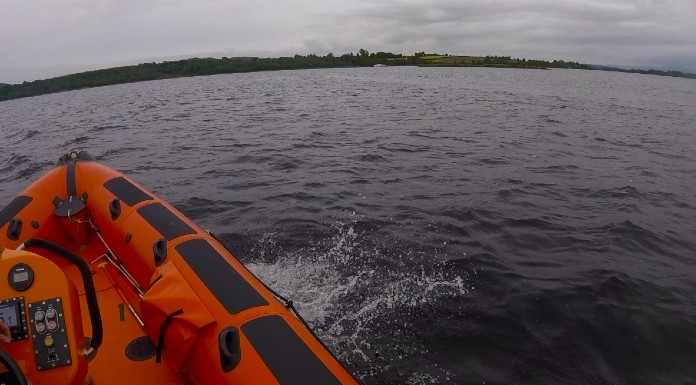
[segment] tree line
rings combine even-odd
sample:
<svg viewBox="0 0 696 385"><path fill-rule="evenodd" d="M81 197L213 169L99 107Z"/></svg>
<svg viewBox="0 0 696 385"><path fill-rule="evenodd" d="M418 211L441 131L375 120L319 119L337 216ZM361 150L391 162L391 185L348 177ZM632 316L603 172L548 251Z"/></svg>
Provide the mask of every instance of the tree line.
<svg viewBox="0 0 696 385"><path fill-rule="evenodd" d="M527 68L560 68L605 69L575 62L514 59L508 56L489 56L471 59L465 64L452 64L457 56L433 54L421 52L406 56L389 52L381 52L371 53L363 48L354 53L349 53L338 56L331 53L324 56L312 54L273 58L243 57L199 58L147 63L84 72L18 84L0 84L0 101L64 91L117 84L173 78L244 72L323 68L354 67L365 67L380 64L391 66L415 65L426 66L430 65L449 66L461 65L472 66ZM673 76L679 76L673 72L665 73L658 71L640 71L636 72ZM633 71L621 70L628 73Z"/></svg>
<svg viewBox="0 0 696 385"><path fill-rule="evenodd" d="M372 66L376 64L395 65L416 65L415 60L400 55L387 52L370 53L362 48L359 52L336 56L330 53L326 56L310 55L295 55L291 57L266 58L250 57L196 58L172 61L155 62L90 71L11 85L0 85L0 101L38 95L78 89L126 83L173 78L245 72L301 69ZM388 59L405 59L391 62Z"/></svg>

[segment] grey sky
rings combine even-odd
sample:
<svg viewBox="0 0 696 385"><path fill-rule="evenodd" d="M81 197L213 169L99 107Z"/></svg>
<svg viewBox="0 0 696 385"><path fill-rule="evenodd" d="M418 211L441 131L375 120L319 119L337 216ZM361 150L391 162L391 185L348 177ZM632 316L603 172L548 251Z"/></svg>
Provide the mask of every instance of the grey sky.
<svg viewBox="0 0 696 385"><path fill-rule="evenodd" d="M0 82L12 83L110 66L197 56L277 56L298 53L339 54L364 48L371 52L386 51L409 54L421 51L472 55L501 54L530 58L563 59L590 63L674 68L696 72L696 0L329 0L260 0L256 1L220 0L42 0L2 0L0 4Z"/></svg>

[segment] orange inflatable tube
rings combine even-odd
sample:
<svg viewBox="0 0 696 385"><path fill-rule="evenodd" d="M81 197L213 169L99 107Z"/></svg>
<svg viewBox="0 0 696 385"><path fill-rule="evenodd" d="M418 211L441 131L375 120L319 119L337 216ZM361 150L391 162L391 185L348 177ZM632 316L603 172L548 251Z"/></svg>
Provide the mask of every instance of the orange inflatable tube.
<svg viewBox="0 0 696 385"><path fill-rule="evenodd" d="M213 236L201 229L173 207L126 176L98 163L86 152L72 152L60 159L57 166L11 201L0 213L0 277L8 276L8 284L0 284L0 318L14 316L13 342L3 346L32 383L71 384L147 383L162 384L296 384L311 385L358 384L356 380L314 335L293 311L291 303L285 303L250 272ZM54 315L49 307L61 311L60 327L49 334L47 314ZM24 273L18 266L26 266L33 276L31 286L22 292ZM60 338L66 347L60 352L46 345ZM61 364L51 369L46 365L57 357Z"/></svg>

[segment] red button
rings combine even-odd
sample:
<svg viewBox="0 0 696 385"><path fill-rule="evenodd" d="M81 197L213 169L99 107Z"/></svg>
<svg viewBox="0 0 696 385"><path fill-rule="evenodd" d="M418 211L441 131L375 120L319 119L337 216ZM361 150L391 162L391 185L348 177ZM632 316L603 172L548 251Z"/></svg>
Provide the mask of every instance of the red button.
<svg viewBox="0 0 696 385"><path fill-rule="evenodd" d="M48 324L48 328L53 331L53 330L57 329L58 325L56 321L49 321Z"/></svg>
<svg viewBox="0 0 696 385"><path fill-rule="evenodd" d="M38 323L37 322L36 327L37 332L42 333L46 330L46 325L43 323Z"/></svg>

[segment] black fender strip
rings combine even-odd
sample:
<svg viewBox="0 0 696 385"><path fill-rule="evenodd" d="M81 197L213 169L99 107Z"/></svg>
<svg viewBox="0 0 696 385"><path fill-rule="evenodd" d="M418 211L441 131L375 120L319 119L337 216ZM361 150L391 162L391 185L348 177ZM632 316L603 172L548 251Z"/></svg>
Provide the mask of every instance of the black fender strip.
<svg viewBox="0 0 696 385"><path fill-rule="evenodd" d="M267 366L281 385L340 385L341 383L337 378L304 342L284 319L276 315L270 315L254 319L243 324L242 331Z"/></svg>
<svg viewBox="0 0 696 385"><path fill-rule="evenodd" d="M240 274L206 239L192 239L175 246L175 249L192 270L230 314L235 314L251 308L268 305L268 301L246 280Z"/></svg>
<svg viewBox="0 0 696 385"><path fill-rule="evenodd" d="M180 236L197 233L196 231L161 203L157 202L141 207L137 210L138 214L144 219L167 240L170 241Z"/></svg>
<svg viewBox="0 0 696 385"><path fill-rule="evenodd" d="M127 205L132 207L141 202L149 200L154 200L152 196L133 184L123 177L117 177L104 183L104 187L117 197L121 201Z"/></svg>

